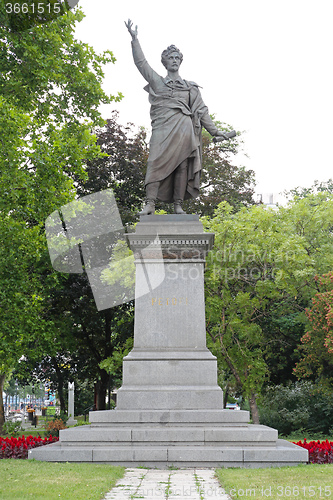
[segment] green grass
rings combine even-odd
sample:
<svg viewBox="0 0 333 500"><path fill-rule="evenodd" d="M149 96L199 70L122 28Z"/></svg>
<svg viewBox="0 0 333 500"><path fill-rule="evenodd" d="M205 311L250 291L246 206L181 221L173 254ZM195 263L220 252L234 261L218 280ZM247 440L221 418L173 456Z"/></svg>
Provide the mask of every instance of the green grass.
<svg viewBox="0 0 333 500"><path fill-rule="evenodd" d="M287 436L282 436L284 435L279 434L279 438L281 439L285 439L292 442L304 441L305 438L308 442L313 441L324 441L328 438L328 441L333 441L333 437L331 434L330 436L320 433L306 432L296 431Z"/></svg>
<svg viewBox="0 0 333 500"><path fill-rule="evenodd" d="M124 468L101 464L77 463L53 463L30 460L17 460L9 459L0 461L0 500L25 500L29 499L40 500L53 500L61 498L65 500L100 500L104 498L106 493L115 485L116 481L124 475Z"/></svg>
<svg viewBox="0 0 333 500"><path fill-rule="evenodd" d="M217 469L216 474L222 486L233 499L240 498L247 499L259 498L263 500L268 497L271 500L291 499L295 500L308 498L315 499L333 498L333 464L321 465L316 464L289 467L254 469Z"/></svg>

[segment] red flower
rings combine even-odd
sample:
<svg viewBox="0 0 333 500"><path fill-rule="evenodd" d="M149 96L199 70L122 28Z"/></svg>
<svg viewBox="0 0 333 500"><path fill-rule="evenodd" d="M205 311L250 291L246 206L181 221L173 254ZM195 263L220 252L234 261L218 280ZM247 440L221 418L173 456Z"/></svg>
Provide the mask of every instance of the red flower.
<svg viewBox="0 0 333 500"><path fill-rule="evenodd" d="M305 438L303 443L300 441L295 444L302 447L308 449L309 453L309 463L317 463L321 464L328 463L333 463L333 442L326 441L320 442L320 440L307 443Z"/></svg>
<svg viewBox="0 0 333 500"><path fill-rule="evenodd" d="M22 459L26 459L28 456L28 451L29 449L37 447L58 441L59 438L53 437L43 439L39 436L40 437L32 437L31 435L26 438L23 436L18 439L13 437L9 438L0 438L0 443L1 447L0 452L0 459L9 458Z"/></svg>

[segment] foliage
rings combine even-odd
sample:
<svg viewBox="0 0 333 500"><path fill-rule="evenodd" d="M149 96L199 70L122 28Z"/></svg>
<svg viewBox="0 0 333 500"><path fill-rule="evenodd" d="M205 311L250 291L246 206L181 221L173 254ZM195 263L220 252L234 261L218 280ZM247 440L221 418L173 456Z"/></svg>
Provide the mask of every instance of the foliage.
<svg viewBox="0 0 333 500"><path fill-rule="evenodd" d="M290 221L292 231L302 239L305 250L312 260L315 270L314 276L323 274L332 270L333 266L333 241L332 237L333 217L333 193L325 191L314 194L310 194L303 198L295 198L285 207L280 207L280 212L284 214ZM309 301L317 289L312 279L306 296Z"/></svg>
<svg viewBox="0 0 333 500"><path fill-rule="evenodd" d="M74 38L75 23L83 19L83 13L78 9L52 21L22 32L17 32L4 22L0 27L1 44L0 49L0 264L1 285L0 300L0 428L4 421L2 395L2 389L6 376L24 354L30 351L37 359L46 352L44 345L52 345L55 330L60 323L44 313L49 301L49 289L57 283L59 278L50 268L44 233L44 221L51 212L74 198L76 190L74 180L86 178L85 163L102 154L91 131L95 126L103 124L98 108L101 103L109 103L122 97L107 96L102 88L103 65L116 62L111 51L99 55L88 45Z"/></svg>
<svg viewBox="0 0 333 500"><path fill-rule="evenodd" d="M114 379L115 386L119 387L121 385L122 365L123 359L130 351L133 347L133 343L134 341L133 336L127 339L125 343L114 350L111 356L103 360L100 364L100 368L104 369L108 373L113 375ZM116 374L118 374L118 378L114 378Z"/></svg>
<svg viewBox="0 0 333 500"><path fill-rule="evenodd" d="M319 290L312 299L312 307L305 310L309 323L309 327L306 333L301 339L301 344L298 349L301 355L301 360L296 364L295 373L299 378L315 376L324 383L332 387L333 381L333 271L320 277L316 275L315 280Z"/></svg>
<svg viewBox="0 0 333 500"><path fill-rule="evenodd" d="M48 23L23 33L14 33L5 27L1 28L2 44L0 54L1 77L0 82L0 126L2 141L0 160L1 171L0 185L3 195L0 207L2 211L22 220L43 222L49 213L72 198L75 192L72 176L85 177L84 162L101 154L90 128L102 122L98 108L99 103L107 103L120 97L107 96L102 89L103 65L116 60L110 50L101 55L96 54L92 48L74 38L75 23L83 19L82 11L77 10Z"/></svg>
<svg viewBox="0 0 333 500"><path fill-rule="evenodd" d="M84 415L88 410L93 408L94 402L94 381L86 379L87 380L80 380L76 379L74 405L74 415Z"/></svg>
<svg viewBox="0 0 333 500"><path fill-rule="evenodd" d="M28 459L28 450L34 448L42 446L56 442L59 439L50 435L49 438L45 438L29 436L22 436L19 438L12 437L10 438L4 438L0 437L0 459Z"/></svg>
<svg viewBox="0 0 333 500"><path fill-rule="evenodd" d="M205 219L205 227L207 231L215 233L215 246L209 255L206 273L206 313L210 347L217 356L225 372L229 372L236 380L239 394L249 398L254 392L259 392L268 374L268 367L263 355L267 344L262 325L264 318L269 317L284 304L285 313L290 311L292 301L313 271L312 263L303 247L301 238L293 233L287 218L277 212L258 206L243 208L234 214L229 204L221 203L211 220Z"/></svg>
<svg viewBox="0 0 333 500"><path fill-rule="evenodd" d="M330 179L326 182L319 182L317 179L312 186L308 188L301 187L299 186L289 191L284 191L284 195L289 198L305 198L312 194L317 194L321 192L324 192L332 194L333 192L333 179Z"/></svg>
<svg viewBox="0 0 333 500"><path fill-rule="evenodd" d="M329 464L333 463L333 442L329 442L328 440L322 442L318 441L307 442L305 438L304 441L300 441L293 443L308 450L309 452L309 462L313 464Z"/></svg>
<svg viewBox="0 0 333 500"><path fill-rule="evenodd" d="M3 426L3 433L14 437L18 437L21 433L23 430L22 425L21 427L21 422L10 421L6 421Z"/></svg>
<svg viewBox="0 0 333 500"><path fill-rule="evenodd" d="M145 194L144 180L148 154L148 149L146 141L146 132L142 127L138 132L133 132L133 123L123 126L118 123L118 114L115 110L106 122L104 126L96 129L97 142L105 156L88 162L86 171L88 177L84 180L78 179L77 191L80 196L94 193L111 188L114 192L121 218L124 226L133 223L137 218L137 214L141 207Z"/></svg>
<svg viewBox="0 0 333 500"><path fill-rule="evenodd" d="M32 28L37 25L49 22L58 17L66 13L70 7L68 1L59 2L58 0L42 0L42 2L34 2L30 3L22 2L17 2L14 0L4 1L6 8L2 11L3 7L1 5L0 16L1 25L5 25L13 32L22 32Z"/></svg>
<svg viewBox="0 0 333 500"><path fill-rule="evenodd" d="M67 428L64 421L60 418L57 417L52 420L46 423L45 426L46 431L50 436L55 437L59 437L59 431Z"/></svg>
<svg viewBox="0 0 333 500"><path fill-rule="evenodd" d="M260 423L277 429L281 434L288 435L294 432L301 432L320 433L328 436L333 426L333 392L324 390L323 388L308 381L300 381L302 382L290 383L286 386L280 385L267 387L260 401Z"/></svg>
<svg viewBox="0 0 333 500"><path fill-rule="evenodd" d="M232 207L225 203L220 204L212 219L204 219L206 231L215 232L215 245L208 257L206 273L206 314L209 346L217 357L220 371L233 389L234 394L249 397L252 391L260 393L261 388L269 382L287 381L296 378L292 370L299 359L296 349L304 332L306 321L305 311L317 289L313 279L318 272L326 272L333 267L333 242L331 229L333 225L333 196L329 193L320 192L301 199L293 199L288 206L272 210L262 206L243 208L234 214Z"/></svg>
<svg viewBox="0 0 333 500"><path fill-rule="evenodd" d="M40 339L41 351L47 352L47 356L34 358L33 352L26 355L26 360L19 365L21 376L26 379L32 372L35 379L39 377L49 381L52 388L57 390L62 408L66 408L66 379L74 380L76 391L75 405L77 413L83 412L95 403L98 409L104 409L106 391L120 385L121 373L121 366L117 365L116 371L107 373L101 362L113 355L113 351L121 352L122 344L133 332L133 302L98 313L87 276L85 272L80 275L63 275L57 272L57 280L52 284L47 275L45 286L49 291L48 307L44 309L45 315L51 323L49 331L52 338L51 344ZM114 191L118 206L124 225L133 223L136 217L144 196L144 170L147 155L144 130L134 134L132 126L123 127L117 123L117 113L113 113L111 117L104 126L97 129L98 143L106 156L88 162L86 170L88 175L86 179L76 178L77 195L84 196L110 188Z"/></svg>

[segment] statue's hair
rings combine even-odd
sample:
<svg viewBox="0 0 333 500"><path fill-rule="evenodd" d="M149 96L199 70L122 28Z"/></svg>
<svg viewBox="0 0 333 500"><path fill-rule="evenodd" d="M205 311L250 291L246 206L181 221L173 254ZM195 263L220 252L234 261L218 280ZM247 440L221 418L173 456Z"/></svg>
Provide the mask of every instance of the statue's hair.
<svg viewBox="0 0 333 500"><path fill-rule="evenodd" d="M180 59L181 63L183 59L183 55L178 48L174 45L169 45L162 53L161 57L161 61L164 66L166 66L165 62L166 62L167 57L173 52L177 52L178 53L180 57Z"/></svg>

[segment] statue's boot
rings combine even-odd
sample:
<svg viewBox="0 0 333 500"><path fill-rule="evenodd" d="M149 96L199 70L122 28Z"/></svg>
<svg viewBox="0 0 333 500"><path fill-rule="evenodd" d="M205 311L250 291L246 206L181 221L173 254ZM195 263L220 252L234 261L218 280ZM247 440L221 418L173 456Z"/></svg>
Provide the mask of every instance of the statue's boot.
<svg viewBox="0 0 333 500"><path fill-rule="evenodd" d="M174 214L185 214L182 208L182 204L184 199L187 185L187 160L183 161L177 168L175 172L174 179L174 191L173 195L174 201Z"/></svg>
<svg viewBox="0 0 333 500"><path fill-rule="evenodd" d="M175 200L174 203L174 213L177 214L184 214L187 212L184 212L182 208L182 204L183 200Z"/></svg>
<svg viewBox="0 0 333 500"><path fill-rule="evenodd" d="M153 215L155 212L155 200L147 199L146 205L145 206L142 211L139 212L139 215Z"/></svg>
<svg viewBox="0 0 333 500"><path fill-rule="evenodd" d="M153 215L155 212L155 203L157 196L159 186L160 182L153 182L155 183L151 183L146 186L146 195L147 199L146 204L142 211L138 213L140 214L138 215Z"/></svg>

